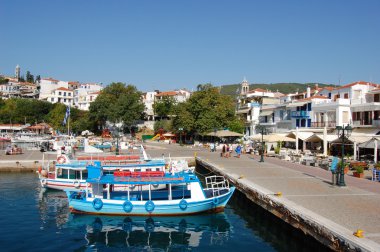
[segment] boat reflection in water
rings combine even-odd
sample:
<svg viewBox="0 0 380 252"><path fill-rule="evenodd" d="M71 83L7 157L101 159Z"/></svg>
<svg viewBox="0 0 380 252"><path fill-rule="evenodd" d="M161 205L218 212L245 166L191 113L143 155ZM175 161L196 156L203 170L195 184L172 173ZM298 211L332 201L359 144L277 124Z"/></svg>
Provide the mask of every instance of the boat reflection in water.
<svg viewBox="0 0 380 252"><path fill-rule="evenodd" d="M102 246L122 248L143 249L160 249L164 250L173 249L195 248L200 246L211 245L222 245L229 240L231 232L231 226L224 213L215 214L174 217L132 217L110 216L78 215L71 215L66 225L71 228L86 229L85 239L87 240L88 246Z"/></svg>

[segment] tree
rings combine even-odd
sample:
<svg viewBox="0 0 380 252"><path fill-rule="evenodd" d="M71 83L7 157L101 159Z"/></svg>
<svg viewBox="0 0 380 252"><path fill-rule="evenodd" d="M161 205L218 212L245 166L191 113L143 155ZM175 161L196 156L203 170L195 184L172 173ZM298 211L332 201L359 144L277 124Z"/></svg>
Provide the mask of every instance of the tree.
<svg viewBox="0 0 380 252"><path fill-rule="evenodd" d="M219 94L219 89L208 84L199 91L194 92L187 102L178 106L176 117L173 118L173 125L175 129L182 128L187 132L196 133L204 133L212 131L215 129L220 129L228 126L230 122L235 120L235 107L232 98L228 96Z"/></svg>
<svg viewBox="0 0 380 252"><path fill-rule="evenodd" d="M26 74L26 80L27 82L34 83L34 75L31 74L30 71L27 71Z"/></svg>
<svg viewBox="0 0 380 252"><path fill-rule="evenodd" d="M176 102L174 98L173 97L165 96L160 100L156 101L155 102L153 105L154 113L162 119L164 117L169 117L174 113L175 105L176 107Z"/></svg>
<svg viewBox="0 0 380 252"><path fill-rule="evenodd" d="M90 120L95 121L98 126L104 127L107 121L112 123L123 122L124 126L130 128L134 125L135 121L141 118L144 110L144 105L141 100L141 92L138 91L135 86L129 85L123 83L117 82L119 83L112 83L101 91L101 92L95 101L90 104Z"/></svg>
<svg viewBox="0 0 380 252"><path fill-rule="evenodd" d="M158 129L162 129L166 132L172 131L173 127L172 129L172 120L161 120L159 121L155 121L154 126L154 131L157 132L160 130Z"/></svg>

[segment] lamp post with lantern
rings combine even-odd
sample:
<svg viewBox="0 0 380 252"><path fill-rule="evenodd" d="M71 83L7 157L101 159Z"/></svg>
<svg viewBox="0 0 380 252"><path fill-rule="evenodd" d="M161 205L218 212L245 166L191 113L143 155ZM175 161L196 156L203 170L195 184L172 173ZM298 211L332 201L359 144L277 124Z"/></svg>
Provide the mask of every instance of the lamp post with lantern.
<svg viewBox="0 0 380 252"><path fill-rule="evenodd" d="M267 133L266 127L262 125L257 125L256 127L256 131L260 132L262 137L261 142L261 157L259 162L264 162L264 153L265 147L263 139L263 135Z"/></svg>
<svg viewBox="0 0 380 252"><path fill-rule="evenodd" d="M344 158L345 139L346 138L350 137L350 136L352 132L352 128L349 124L345 126L337 126L336 128L337 132L337 136L342 139L341 148L341 164L338 182L338 186L346 186L344 176L344 165L345 167Z"/></svg>

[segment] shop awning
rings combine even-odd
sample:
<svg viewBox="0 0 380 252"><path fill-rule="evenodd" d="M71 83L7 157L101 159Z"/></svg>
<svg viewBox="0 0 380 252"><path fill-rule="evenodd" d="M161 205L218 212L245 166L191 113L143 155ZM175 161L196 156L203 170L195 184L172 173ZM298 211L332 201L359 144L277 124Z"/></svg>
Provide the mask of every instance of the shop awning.
<svg viewBox="0 0 380 252"><path fill-rule="evenodd" d="M286 107L291 108L295 107L302 106L308 103L309 102L293 102L295 103L290 103L286 105Z"/></svg>
<svg viewBox="0 0 380 252"><path fill-rule="evenodd" d="M305 138L305 142L319 142L323 141L324 136L322 135L324 134L313 134L313 135L306 139ZM336 135L327 134L326 137L327 142L332 142L338 138L338 136Z"/></svg>

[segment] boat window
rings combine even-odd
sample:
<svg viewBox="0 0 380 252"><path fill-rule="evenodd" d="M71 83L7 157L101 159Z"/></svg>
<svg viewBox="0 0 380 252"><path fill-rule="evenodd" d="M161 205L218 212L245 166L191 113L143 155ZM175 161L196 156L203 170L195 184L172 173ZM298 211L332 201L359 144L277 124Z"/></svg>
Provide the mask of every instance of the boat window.
<svg viewBox="0 0 380 252"><path fill-rule="evenodd" d="M62 174L62 169L58 168L57 171L57 178L62 178L63 177Z"/></svg>
<svg viewBox="0 0 380 252"><path fill-rule="evenodd" d="M62 172L60 178L64 178L67 179L69 175L69 173L67 169L62 169Z"/></svg>
<svg viewBox="0 0 380 252"><path fill-rule="evenodd" d="M87 170L83 170L82 173L82 179L87 179L88 178L88 174Z"/></svg>

